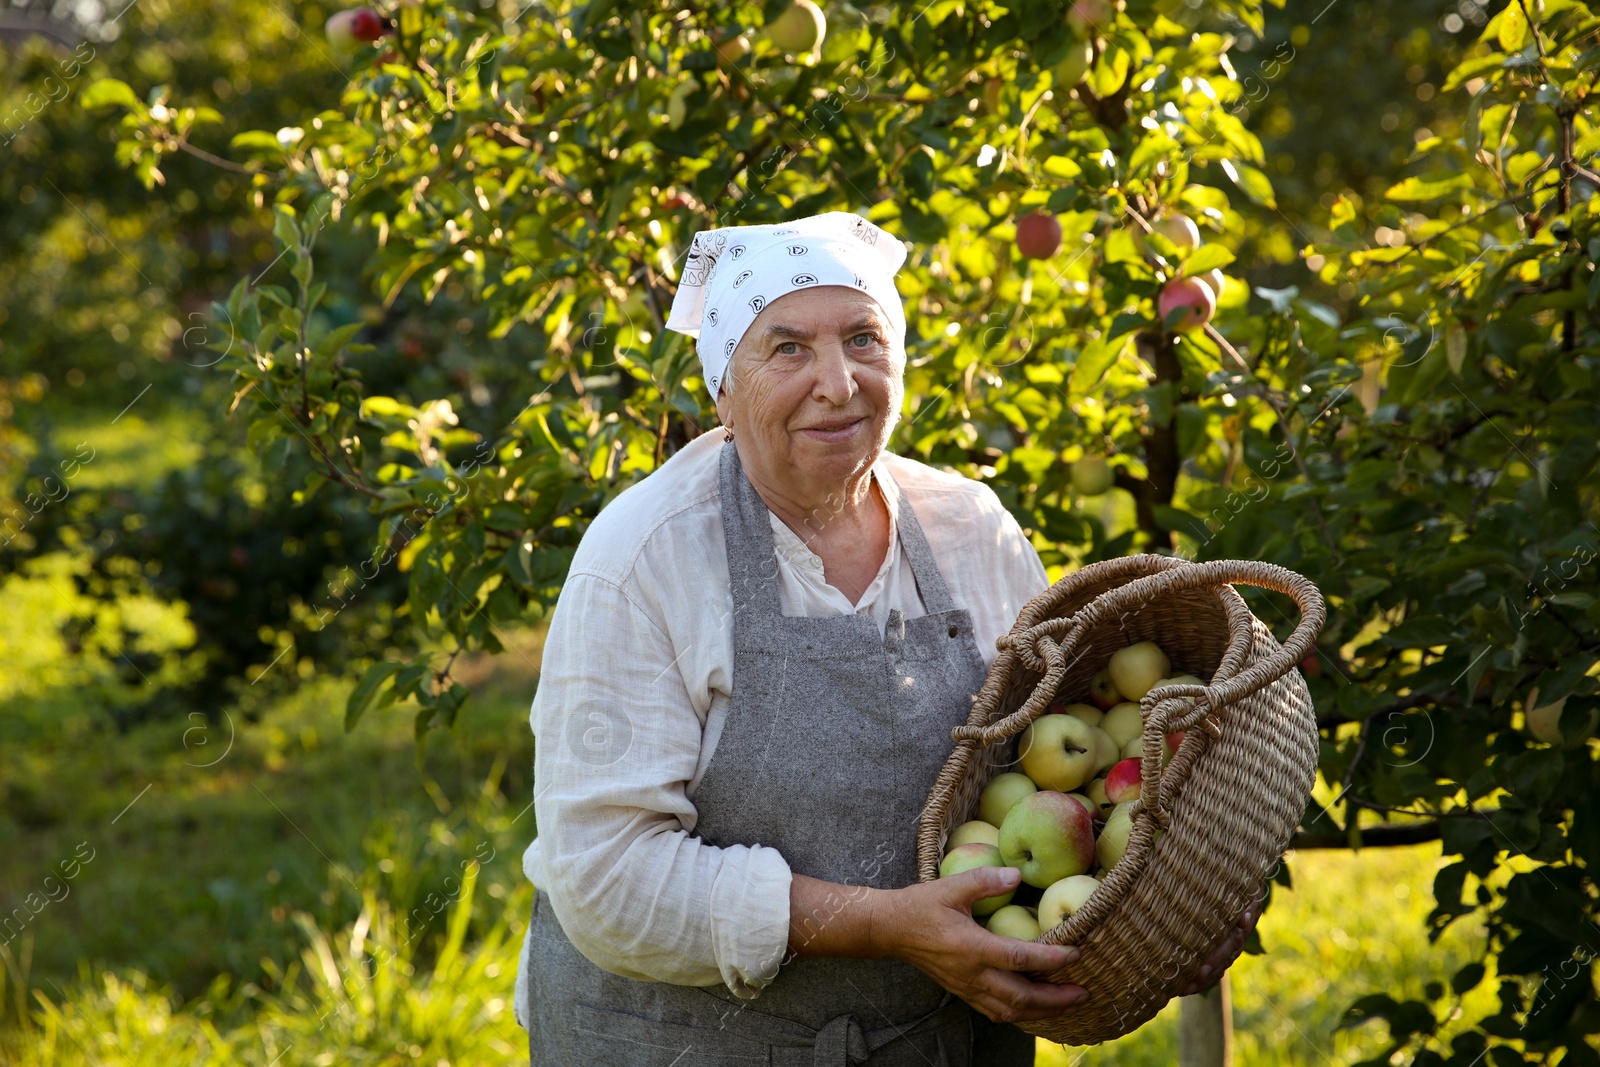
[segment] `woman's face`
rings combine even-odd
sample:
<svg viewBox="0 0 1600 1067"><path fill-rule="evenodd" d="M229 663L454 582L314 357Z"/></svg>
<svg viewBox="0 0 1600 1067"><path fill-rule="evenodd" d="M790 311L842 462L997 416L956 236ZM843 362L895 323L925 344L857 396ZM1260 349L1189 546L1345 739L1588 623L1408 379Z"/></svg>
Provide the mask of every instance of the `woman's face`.
<svg viewBox="0 0 1600 1067"><path fill-rule="evenodd" d="M738 435L741 458L758 482L778 488L787 485L801 492L819 483L838 483L868 469L885 446L902 404L904 353L898 340L890 337L888 320L874 299L850 287L824 286L790 292L764 307L745 334L731 359L732 390L725 388L716 402L720 419Z"/></svg>

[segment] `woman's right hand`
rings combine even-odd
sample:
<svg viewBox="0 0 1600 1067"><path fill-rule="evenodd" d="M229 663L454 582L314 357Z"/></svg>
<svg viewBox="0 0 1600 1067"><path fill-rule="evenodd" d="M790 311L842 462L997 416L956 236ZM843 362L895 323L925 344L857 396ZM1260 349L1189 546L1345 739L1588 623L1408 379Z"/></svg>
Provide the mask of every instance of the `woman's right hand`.
<svg viewBox="0 0 1600 1067"><path fill-rule="evenodd" d="M1017 868L978 868L961 874L880 894L871 919L872 939L883 954L900 958L921 969L947 990L959 996L992 1021L1011 1023L1044 1019L1062 1015L1089 995L1083 987L1035 982L1019 971L1051 972L1076 961L1079 954L1075 946L1055 946L1000 936L988 932L973 919L970 907L979 900L1015 889L1021 877Z"/></svg>

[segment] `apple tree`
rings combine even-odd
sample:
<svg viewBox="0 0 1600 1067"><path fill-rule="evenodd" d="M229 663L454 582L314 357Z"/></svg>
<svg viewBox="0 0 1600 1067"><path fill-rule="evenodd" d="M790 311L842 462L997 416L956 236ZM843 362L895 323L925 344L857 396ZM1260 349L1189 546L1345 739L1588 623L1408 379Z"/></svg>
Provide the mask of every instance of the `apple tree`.
<svg viewBox="0 0 1600 1067"><path fill-rule="evenodd" d="M1477 912L1492 932L1490 954L1417 1002L1365 997L1350 1019L1386 1018L1396 1055L1469 1063L1492 1043L1495 1064L1565 1048L1576 1063L1593 1061L1592 912L1592 713L1597 712L1594 577L1594 269L1588 93L1596 41L1588 10L1571 0L1505 7L1451 82L1471 98L1380 205L1337 203L1306 290L1249 286L1237 234L1282 232L1260 137L1245 122L1249 80L1293 61L1293 50L1234 61L1239 34L1261 38L1266 12L1258 0L1083 2L828 4L826 33L808 50L787 53L761 28L784 16L788 0L702 9L643 2L540 5L536 17L428 0L383 10L393 34L356 48L340 104L280 129L211 134L183 104L104 89L100 99L120 109L123 159L146 176L181 146L212 135L211 153L245 169L283 250L273 272L240 281L215 313L233 344L222 361L263 463L298 494L354 493L383 521L367 569L407 576L405 649L366 668L345 715L414 700L418 732L453 722L467 691L449 672L462 651L501 651L503 627L535 620L553 604L577 541L598 509L714 421L690 342L663 329L682 255L698 229L855 209L913 244L900 284L909 311L907 401L894 449L988 482L1029 531L1052 573L1137 550L1272 560L1312 576L1333 609L1314 672L1329 794L1306 811L1302 847L1438 840L1459 861L1441 872L1434 928ZM387 307L452 318L462 339L438 388L378 388L387 352L375 326L330 315L329 236L368 242L363 281ZM1446 1025L1451 1003L1494 969L1501 1014ZM1288 625L1286 605L1258 596L1256 614Z"/></svg>

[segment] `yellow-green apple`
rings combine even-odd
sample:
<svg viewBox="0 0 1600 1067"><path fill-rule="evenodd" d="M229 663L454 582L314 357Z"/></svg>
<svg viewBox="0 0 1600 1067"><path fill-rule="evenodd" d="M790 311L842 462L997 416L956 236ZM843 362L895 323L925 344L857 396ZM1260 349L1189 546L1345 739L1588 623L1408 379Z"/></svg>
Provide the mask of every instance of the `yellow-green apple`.
<svg viewBox="0 0 1600 1067"><path fill-rule="evenodd" d="M1109 735L1112 741L1121 749L1125 747L1130 739L1137 738L1143 730L1142 711L1140 705L1129 700L1112 707L1103 718L1099 728Z"/></svg>
<svg viewBox="0 0 1600 1067"><path fill-rule="evenodd" d="M1560 720L1567 698L1563 697L1553 702L1540 706L1536 706L1538 692L1535 688L1529 695L1525 712L1525 723L1527 732L1538 741L1559 745L1564 739L1560 727Z"/></svg>
<svg viewBox="0 0 1600 1067"><path fill-rule="evenodd" d="M998 845L998 827L982 820L973 820L964 823L954 829L949 836L946 847L947 853L957 847L974 842Z"/></svg>
<svg viewBox="0 0 1600 1067"><path fill-rule="evenodd" d="M977 814L980 820L997 827L1002 823L1009 810L1021 799L1037 791L1037 786L1027 775L1016 772L1007 772L995 777L980 794Z"/></svg>
<svg viewBox="0 0 1600 1067"><path fill-rule="evenodd" d="M826 33L826 18L820 7L812 0L795 0L780 16L766 27L767 36L783 52L796 54L819 51Z"/></svg>
<svg viewBox="0 0 1600 1067"><path fill-rule="evenodd" d="M1067 22L1070 30L1076 37L1085 38L1106 34L1111 27L1115 13L1121 6L1121 0L1075 0L1067 14Z"/></svg>
<svg viewBox="0 0 1600 1067"><path fill-rule="evenodd" d="M732 67L751 52L750 40L742 33L727 31L717 40L716 49L719 64L725 67Z"/></svg>
<svg viewBox="0 0 1600 1067"><path fill-rule="evenodd" d="M1072 89L1082 82L1093 62L1094 57L1093 46L1088 40L1070 43L1066 56L1052 70L1052 84L1055 89L1062 92Z"/></svg>
<svg viewBox="0 0 1600 1067"><path fill-rule="evenodd" d="M1017 867L1028 884L1040 888L1071 875L1085 873L1093 863L1095 854L1093 821L1087 809L1081 803L1058 791L1040 791L1021 800L1008 814L1000 829L1000 853L1006 865Z"/></svg>
<svg viewBox="0 0 1600 1067"><path fill-rule="evenodd" d="M1212 291L1215 298L1219 302L1224 292L1226 283L1225 278L1220 268L1215 268L1197 276L1198 280L1204 282Z"/></svg>
<svg viewBox="0 0 1600 1067"><path fill-rule="evenodd" d="M1002 936L1029 941L1037 939L1042 933L1039 921L1029 909L1020 905L1009 904L994 912L989 918L986 925L989 932Z"/></svg>
<svg viewBox="0 0 1600 1067"><path fill-rule="evenodd" d="M1015 241L1017 249L1022 256L1033 259L1047 259L1054 255L1060 246L1062 238L1062 228L1059 221L1051 214L1040 212L1034 212L1017 221Z"/></svg>
<svg viewBox="0 0 1600 1067"><path fill-rule="evenodd" d="M1108 816L1096 840L1096 857L1103 872L1109 870L1125 855L1132 827L1131 807L1134 802L1130 801L1116 805Z"/></svg>
<svg viewBox="0 0 1600 1067"><path fill-rule="evenodd" d="M1088 796L1093 806L1091 810L1097 819L1103 819L1113 806L1106 793L1106 779L1103 775L1092 780L1084 789L1084 794Z"/></svg>
<svg viewBox="0 0 1600 1067"><path fill-rule="evenodd" d="M1170 669L1170 662L1165 652L1153 642L1143 641L1118 650L1112 656L1107 668L1113 683L1126 701L1139 701Z"/></svg>
<svg viewBox="0 0 1600 1067"><path fill-rule="evenodd" d="M1081 719L1066 715L1045 715L1034 721L1022 734L1018 747L1019 757L1018 762L1024 774L1042 789L1066 792L1077 788L1094 775L1096 752L1093 728Z"/></svg>
<svg viewBox="0 0 1600 1067"><path fill-rule="evenodd" d="M1074 488L1080 493L1087 496L1098 496L1108 491L1114 485L1114 473L1105 457L1097 454L1087 454L1071 466L1070 477Z"/></svg>
<svg viewBox="0 0 1600 1067"><path fill-rule="evenodd" d="M1086 795L1080 792L1072 792L1065 794L1069 797L1080 802L1091 817L1095 814L1096 807L1093 801Z"/></svg>
<svg viewBox="0 0 1600 1067"><path fill-rule="evenodd" d="M1038 922L1041 930L1052 929L1076 912L1088 899L1099 886L1099 880L1085 873L1061 879L1046 888L1040 900Z"/></svg>
<svg viewBox="0 0 1600 1067"><path fill-rule="evenodd" d="M1120 753L1121 759L1142 759L1143 748L1142 743L1142 735L1135 735L1126 742Z"/></svg>
<svg viewBox="0 0 1600 1067"><path fill-rule="evenodd" d="M1106 770L1117 761L1120 756L1119 747L1106 731L1098 727L1091 727L1095 743L1095 757L1093 774L1097 775Z"/></svg>
<svg viewBox="0 0 1600 1067"><path fill-rule="evenodd" d="M1141 759L1128 758L1119 761L1107 772L1105 790L1106 797L1115 805L1140 797L1142 781Z"/></svg>
<svg viewBox="0 0 1600 1067"><path fill-rule="evenodd" d="M1104 714L1103 710L1089 704L1081 703L1074 703L1067 705L1050 705L1050 712L1071 715L1081 719L1091 726L1098 726Z"/></svg>
<svg viewBox="0 0 1600 1067"><path fill-rule="evenodd" d="M1195 278L1181 278L1166 283L1158 294L1157 305L1158 316L1164 326L1176 331L1185 332L1201 327L1210 321L1216 311L1216 296L1207 284Z"/></svg>
<svg viewBox="0 0 1600 1067"><path fill-rule="evenodd" d="M941 878L950 877L981 867L1002 867L1006 865L997 846L976 842L972 842L958 847L945 856L939 867ZM1011 902L1015 889L996 896L981 899L972 906L972 915L980 917L989 915Z"/></svg>
<svg viewBox="0 0 1600 1067"><path fill-rule="evenodd" d="M1123 696L1118 692L1112 680L1108 670L1103 669L1091 677L1089 684L1089 698L1095 706L1103 710L1108 710L1123 700Z"/></svg>
<svg viewBox="0 0 1600 1067"><path fill-rule="evenodd" d="M1151 225L1151 230L1155 233L1160 234L1178 248L1195 248L1202 242L1199 229L1192 219L1180 213L1172 213L1155 220ZM1131 231L1135 245L1143 252L1147 251L1143 229L1136 225Z"/></svg>

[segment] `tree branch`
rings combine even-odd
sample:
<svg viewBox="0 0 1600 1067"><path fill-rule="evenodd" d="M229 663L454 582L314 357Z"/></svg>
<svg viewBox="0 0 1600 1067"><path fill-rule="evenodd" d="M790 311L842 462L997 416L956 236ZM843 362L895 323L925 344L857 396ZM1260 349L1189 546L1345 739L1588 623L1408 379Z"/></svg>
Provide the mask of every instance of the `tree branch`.
<svg viewBox="0 0 1600 1067"><path fill-rule="evenodd" d="M1418 825L1401 827L1379 827L1360 831L1360 847L1396 847L1412 845L1440 839L1441 827L1437 820ZM1289 847L1295 850L1320 849L1356 849L1347 835L1334 833L1314 833L1299 831L1291 839Z"/></svg>

